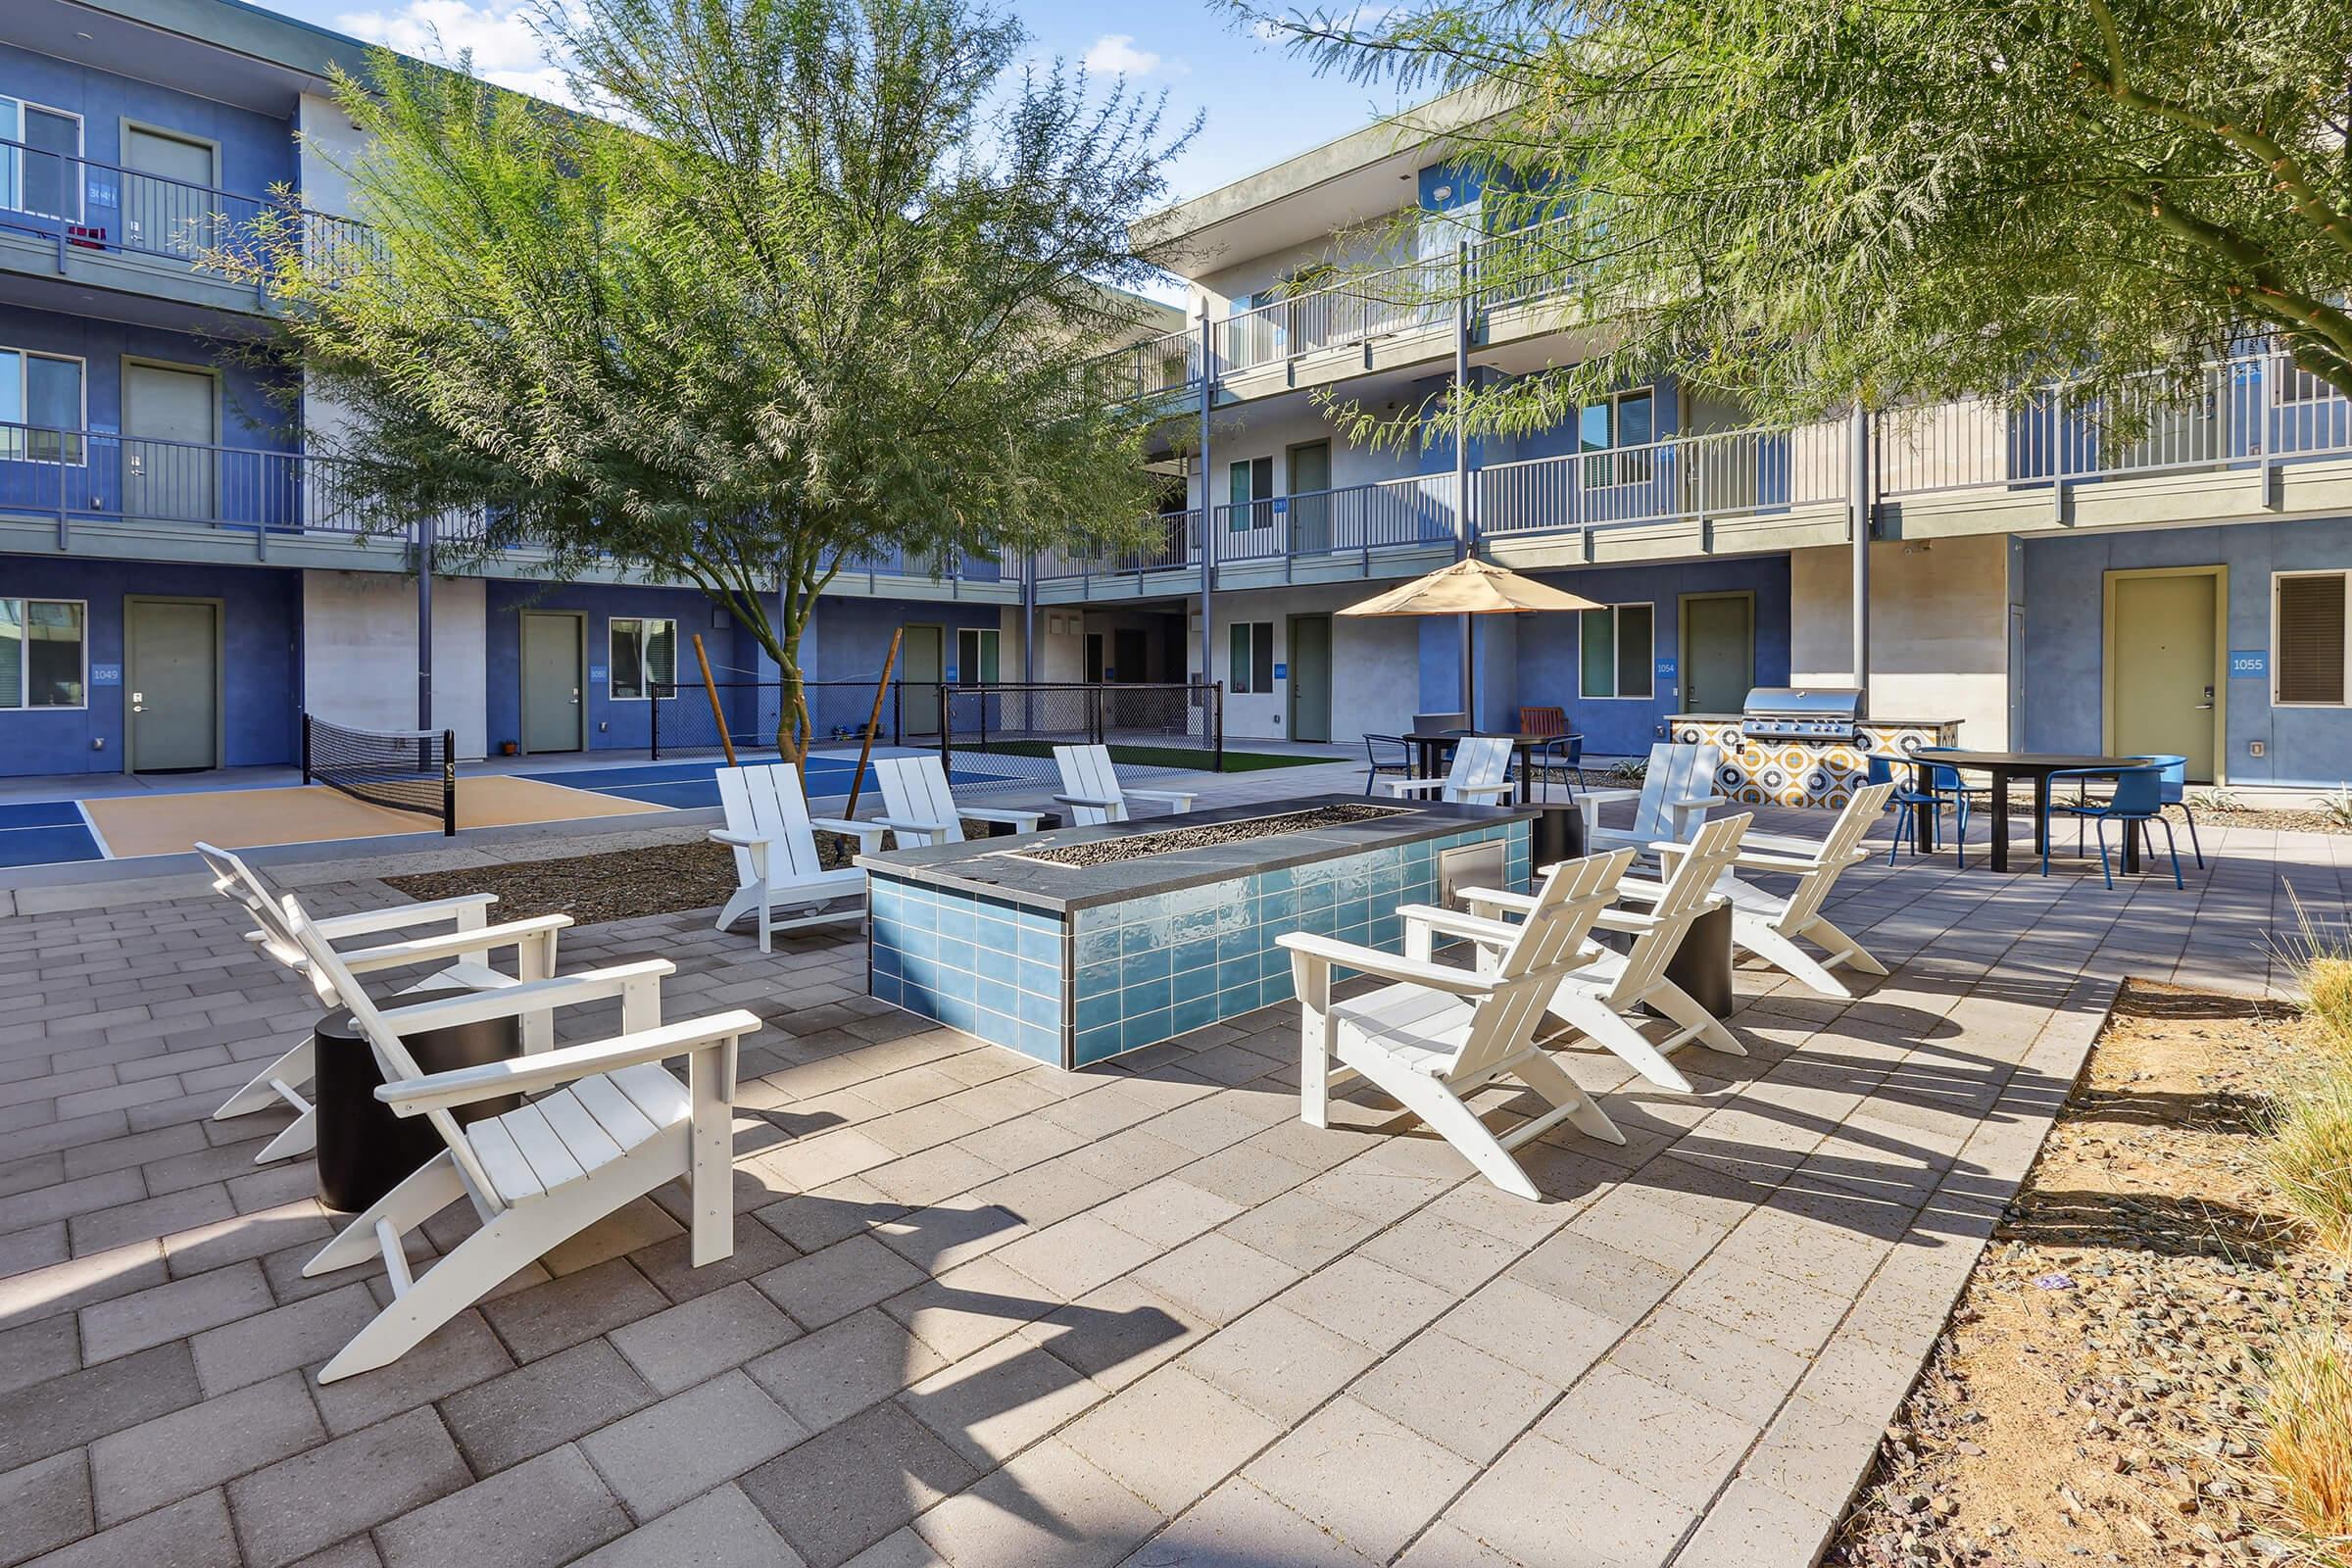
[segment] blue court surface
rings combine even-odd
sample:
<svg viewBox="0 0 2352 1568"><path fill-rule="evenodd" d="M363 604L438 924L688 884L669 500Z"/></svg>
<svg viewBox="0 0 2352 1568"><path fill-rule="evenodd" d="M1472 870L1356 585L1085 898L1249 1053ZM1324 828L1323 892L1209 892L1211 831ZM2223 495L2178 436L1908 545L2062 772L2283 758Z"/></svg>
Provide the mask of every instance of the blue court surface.
<svg viewBox="0 0 2352 1568"><path fill-rule="evenodd" d="M0 803L0 867L16 867L105 858L105 854L74 800L16 803Z"/></svg>
<svg viewBox="0 0 2352 1568"><path fill-rule="evenodd" d="M647 763L525 774L525 778L567 788L591 791L674 808L715 808L720 804L715 775L722 759L669 763ZM846 796L857 768L855 759L819 755L808 760L808 793L813 797ZM969 771L959 767L952 770L951 784L975 784L1001 781L1001 775ZM870 765L860 786L860 793L879 791L875 775ZM776 760L772 753L761 760Z"/></svg>

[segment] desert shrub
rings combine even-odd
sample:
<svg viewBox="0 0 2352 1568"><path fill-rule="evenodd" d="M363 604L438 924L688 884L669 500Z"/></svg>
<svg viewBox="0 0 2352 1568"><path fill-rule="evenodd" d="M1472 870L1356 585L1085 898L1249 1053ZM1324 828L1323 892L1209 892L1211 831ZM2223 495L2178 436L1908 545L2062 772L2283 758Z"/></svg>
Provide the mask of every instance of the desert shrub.
<svg viewBox="0 0 2352 1568"><path fill-rule="evenodd" d="M2312 1228L2324 1245L2352 1257L2352 1074L2339 1067L2319 1074L2308 1084L2282 1095L2266 1116L2260 1157L2265 1174L2293 1212Z"/></svg>
<svg viewBox="0 0 2352 1568"><path fill-rule="evenodd" d="M1644 757L1624 759L1611 763L1607 770L1606 776L1612 783L1638 785L1645 779L1649 760Z"/></svg>
<svg viewBox="0 0 2352 1568"><path fill-rule="evenodd" d="M2278 1480L2281 1499L2296 1521L2314 1537L2335 1541L2352 1535L2352 1345L2338 1328L2327 1327L2290 1342L2270 1368L2270 1384L2264 1410L2263 1459Z"/></svg>
<svg viewBox="0 0 2352 1568"><path fill-rule="evenodd" d="M2341 829L2352 830L2352 788L2339 784L2338 789L2322 797L2317 805L2318 812L2330 824Z"/></svg>
<svg viewBox="0 0 2352 1568"><path fill-rule="evenodd" d="M2234 793L2225 788L2209 787L2188 793L2185 798L2187 804L2195 810L2220 812L2234 809L2237 805Z"/></svg>

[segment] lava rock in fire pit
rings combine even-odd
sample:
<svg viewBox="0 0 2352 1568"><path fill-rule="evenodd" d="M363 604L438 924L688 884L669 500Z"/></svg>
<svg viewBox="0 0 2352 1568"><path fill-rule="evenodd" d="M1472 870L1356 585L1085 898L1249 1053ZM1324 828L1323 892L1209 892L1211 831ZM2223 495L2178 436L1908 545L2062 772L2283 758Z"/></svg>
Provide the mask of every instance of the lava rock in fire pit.
<svg viewBox="0 0 2352 1568"><path fill-rule="evenodd" d="M1082 867L1142 858L1157 854L1233 844L1291 832L1345 825L1400 814L1413 814L1413 808L1344 805L1051 848L1004 852L1006 856L1043 862Z"/></svg>

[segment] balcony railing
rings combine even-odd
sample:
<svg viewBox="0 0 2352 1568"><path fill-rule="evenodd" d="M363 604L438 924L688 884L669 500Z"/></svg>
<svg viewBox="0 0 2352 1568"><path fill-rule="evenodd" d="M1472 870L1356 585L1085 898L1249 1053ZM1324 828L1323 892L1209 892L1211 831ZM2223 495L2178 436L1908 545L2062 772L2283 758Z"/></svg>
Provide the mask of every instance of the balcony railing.
<svg viewBox="0 0 2352 1568"><path fill-rule="evenodd" d="M1090 550L1078 547L1046 550L1036 557L1037 581L1130 575L1179 568L1199 562L1200 520L1199 509L1155 515L1148 521L1148 534L1144 542L1116 550Z"/></svg>
<svg viewBox="0 0 2352 1568"><path fill-rule="evenodd" d="M1213 323L1219 371L1232 373L1391 335L1435 329L1450 319L1455 308L1449 292L1459 284L1454 257L1407 263L1352 276L1332 286L1293 293Z"/></svg>
<svg viewBox="0 0 2352 1568"><path fill-rule="evenodd" d="M0 512L54 515L62 531L74 520L154 522L273 533L358 534L384 530L389 514L349 480L342 466L296 452L179 442L16 423L0 423Z"/></svg>
<svg viewBox="0 0 2352 1568"><path fill-rule="evenodd" d="M1779 429L1754 428L1668 438L1657 442L1490 466L1476 470L1474 516L1482 536L1752 515L1843 502L1849 486L1849 431L1841 420Z"/></svg>
<svg viewBox="0 0 2352 1568"><path fill-rule="evenodd" d="M1456 511L1451 473L1413 476L1216 507L1215 552L1218 564L1306 557L1356 555L1372 550L1434 545L1454 539Z"/></svg>
<svg viewBox="0 0 2352 1568"><path fill-rule="evenodd" d="M135 256L185 265L191 270L219 276L260 261L260 226L265 214L291 214L297 219L307 253L333 266L351 266L373 253L372 231L364 222L308 210L272 196L245 195L0 138L0 232L32 237L56 247L59 268L74 252Z"/></svg>
<svg viewBox="0 0 2352 1568"><path fill-rule="evenodd" d="M1118 404L1161 397L1198 388L1200 377L1201 341L1199 332L1183 330L1160 335L1091 361L1090 369L1099 377L1097 392L1105 402Z"/></svg>

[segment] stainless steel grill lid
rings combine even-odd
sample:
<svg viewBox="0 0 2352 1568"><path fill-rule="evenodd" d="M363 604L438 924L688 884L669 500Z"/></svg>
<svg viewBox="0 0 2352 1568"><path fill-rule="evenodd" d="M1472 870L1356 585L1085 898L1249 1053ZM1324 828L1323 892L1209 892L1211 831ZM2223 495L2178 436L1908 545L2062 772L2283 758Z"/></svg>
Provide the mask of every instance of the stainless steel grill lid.
<svg viewBox="0 0 2352 1568"><path fill-rule="evenodd" d="M1863 694L1859 688L1757 688L1751 690L1743 703L1741 729L1747 737L1809 740L1853 740L1858 733Z"/></svg>

